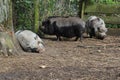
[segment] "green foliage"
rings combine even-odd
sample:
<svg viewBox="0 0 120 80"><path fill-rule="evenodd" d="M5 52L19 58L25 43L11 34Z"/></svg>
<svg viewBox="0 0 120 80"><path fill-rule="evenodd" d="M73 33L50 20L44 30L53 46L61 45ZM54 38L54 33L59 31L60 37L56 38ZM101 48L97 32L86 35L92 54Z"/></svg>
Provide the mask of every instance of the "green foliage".
<svg viewBox="0 0 120 80"><path fill-rule="evenodd" d="M87 15L83 18L86 20L89 16L94 15L101 17L103 20L104 18L105 23L110 23L106 25L108 26L106 27L115 28L120 28L118 24L120 24L120 17L119 19L120 15L120 9L119 11L120 7L120 4L119 6L120 2L116 1L116 2L112 0L90 0L93 1L93 5L86 5L85 12Z"/></svg>
<svg viewBox="0 0 120 80"><path fill-rule="evenodd" d="M45 1L40 1L40 15L41 17L40 18L41 20L49 16L74 16L78 14L78 6L79 8L78 1L80 0L43 0Z"/></svg>
<svg viewBox="0 0 120 80"><path fill-rule="evenodd" d="M87 4L88 5L92 5L97 3L108 4L113 4L111 5L116 4L114 5L119 4L120 4L120 1L114 0L86 0Z"/></svg>
<svg viewBox="0 0 120 80"><path fill-rule="evenodd" d="M107 28L120 28L120 24L106 24Z"/></svg>
<svg viewBox="0 0 120 80"><path fill-rule="evenodd" d="M119 4L120 2L116 0L90 0L90 1L99 3L104 4L117 4L115 3Z"/></svg>
<svg viewBox="0 0 120 80"><path fill-rule="evenodd" d="M40 13L38 14L40 14L40 18L39 19L41 25L41 21L45 19L46 17L51 16L76 16L78 14L79 2L78 4L79 0L40 0L39 3L40 1L39 5L40 9L39 7L40 11L39 9ZM14 14L14 26L16 26L15 28L16 30L21 29L33 29L34 23L34 11L33 0L16 0L12 1L14 2L14 12L13 10Z"/></svg>
<svg viewBox="0 0 120 80"><path fill-rule="evenodd" d="M33 23L33 2L30 0L15 0L13 6L14 4L14 9L13 13L14 13L13 17L14 21L15 25L14 23L15 29L32 29Z"/></svg>
<svg viewBox="0 0 120 80"><path fill-rule="evenodd" d="M40 15L39 20L40 26L41 24L41 23L46 17L51 16L76 16L78 15L79 7L79 1L81 0L40 0L39 3L39 12L40 10L39 15ZM32 29L33 31L34 23L34 10L33 1L35 0L13 0L13 7L14 7L13 11L13 15L15 30L22 29ZM89 5L91 6L97 4L95 3L100 4L99 6L98 4L99 9L94 6L93 7L91 10L90 7L87 7L87 8L89 12L90 11L96 11L93 9L95 9L99 10L100 11L98 12L103 11L103 8L101 8L101 6L104 7L109 6L110 6L111 9L109 9L111 11L116 11L114 12L118 11L119 12L119 6L118 8L117 7L118 4L118 7L120 3L120 2L115 2L112 0L84 0L86 1L86 5L88 6ZM104 8L104 11L107 11L108 13L108 8ZM111 8L111 4L116 6L113 8ZM105 4L107 6L104 6L101 4ZM117 9L116 9L114 8L117 8Z"/></svg>

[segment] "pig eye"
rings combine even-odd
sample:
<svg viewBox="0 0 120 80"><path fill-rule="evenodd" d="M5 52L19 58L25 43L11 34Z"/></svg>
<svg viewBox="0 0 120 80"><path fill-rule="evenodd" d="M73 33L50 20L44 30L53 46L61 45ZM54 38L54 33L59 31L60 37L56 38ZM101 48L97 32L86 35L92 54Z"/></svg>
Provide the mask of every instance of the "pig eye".
<svg viewBox="0 0 120 80"><path fill-rule="evenodd" d="M38 41L38 44L40 44L40 41Z"/></svg>
<svg viewBox="0 0 120 80"><path fill-rule="evenodd" d="M99 32L100 30L99 26L98 28L97 28Z"/></svg>
<svg viewBox="0 0 120 80"><path fill-rule="evenodd" d="M99 32L102 32L102 29L98 28L97 28Z"/></svg>
<svg viewBox="0 0 120 80"><path fill-rule="evenodd" d="M35 38L34 36L35 41L37 38L37 34Z"/></svg>
<svg viewBox="0 0 120 80"><path fill-rule="evenodd" d="M26 45L28 46L30 44L27 43Z"/></svg>
<svg viewBox="0 0 120 80"><path fill-rule="evenodd" d="M33 38L36 40L36 37Z"/></svg>

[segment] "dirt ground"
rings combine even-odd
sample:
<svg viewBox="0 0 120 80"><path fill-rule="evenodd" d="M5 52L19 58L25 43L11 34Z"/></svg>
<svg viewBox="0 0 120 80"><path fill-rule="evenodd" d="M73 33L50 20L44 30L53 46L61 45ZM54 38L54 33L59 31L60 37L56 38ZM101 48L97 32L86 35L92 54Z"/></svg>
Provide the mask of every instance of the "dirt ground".
<svg viewBox="0 0 120 80"><path fill-rule="evenodd" d="M38 54L39 53L27 53L17 56L6 57L0 56L0 80L120 80L120 36L108 36L106 39L102 40L100 40L92 38L84 38L82 42L78 41L68 40L65 39L64 41L55 41L56 37L49 37L49 39L43 39L43 40L45 43L46 51L42 53Z"/></svg>

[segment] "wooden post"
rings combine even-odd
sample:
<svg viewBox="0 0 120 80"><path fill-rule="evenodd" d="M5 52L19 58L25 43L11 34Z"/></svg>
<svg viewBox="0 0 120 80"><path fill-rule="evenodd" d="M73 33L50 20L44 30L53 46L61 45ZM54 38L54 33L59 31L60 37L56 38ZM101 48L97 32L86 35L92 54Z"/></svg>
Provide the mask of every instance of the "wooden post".
<svg viewBox="0 0 120 80"><path fill-rule="evenodd" d="M80 3L79 6L80 10L79 8L79 15L82 20L84 16L84 10L85 4L85 0L80 0L79 3Z"/></svg>
<svg viewBox="0 0 120 80"><path fill-rule="evenodd" d="M34 0L34 32L36 32L37 34L39 27L39 0Z"/></svg>

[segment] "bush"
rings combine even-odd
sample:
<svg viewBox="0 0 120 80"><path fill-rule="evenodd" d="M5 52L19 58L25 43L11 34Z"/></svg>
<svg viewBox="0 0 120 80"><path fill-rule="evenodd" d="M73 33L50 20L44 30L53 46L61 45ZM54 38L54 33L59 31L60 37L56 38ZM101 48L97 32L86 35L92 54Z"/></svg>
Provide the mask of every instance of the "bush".
<svg viewBox="0 0 120 80"><path fill-rule="evenodd" d="M107 28L120 28L120 24L106 24Z"/></svg>

